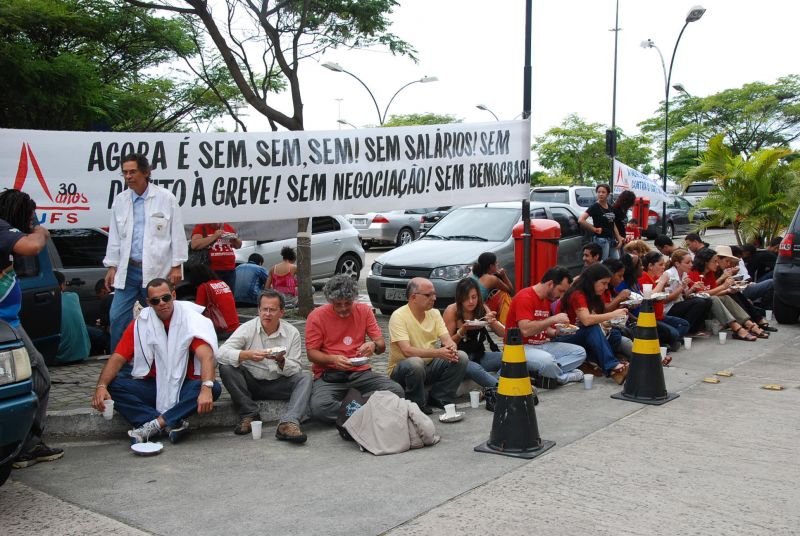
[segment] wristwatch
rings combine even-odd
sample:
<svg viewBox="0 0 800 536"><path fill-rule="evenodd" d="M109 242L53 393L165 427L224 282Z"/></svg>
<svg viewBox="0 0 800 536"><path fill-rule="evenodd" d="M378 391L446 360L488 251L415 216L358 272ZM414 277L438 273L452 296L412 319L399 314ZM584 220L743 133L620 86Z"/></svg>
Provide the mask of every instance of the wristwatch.
<svg viewBox="0 0 800 536"><path fill-rule="evenodd" d="M214 384L215 383L211 380L205 380L207 381L203 381L201 385L205 387L213 388Z"/></svg>

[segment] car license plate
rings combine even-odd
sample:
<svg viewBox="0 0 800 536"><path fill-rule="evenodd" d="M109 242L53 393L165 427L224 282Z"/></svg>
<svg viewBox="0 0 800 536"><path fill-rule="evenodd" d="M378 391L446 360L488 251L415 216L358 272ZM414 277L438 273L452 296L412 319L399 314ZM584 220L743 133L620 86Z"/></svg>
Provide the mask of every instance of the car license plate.
<svg viewBox="0 0 800 536"><path fill-rule="evenodd" d="M399 288L385 288L385 297L387 300L398 301L405 301L407 300L405 292L405 289Z"/></svg>
<svg viewBox="0 0 800 536"><path fill-rule="evenodd" d="M367 224L367 219L363 218L355 218L351 220L352 225L357 226L366 226Z"/></svg>

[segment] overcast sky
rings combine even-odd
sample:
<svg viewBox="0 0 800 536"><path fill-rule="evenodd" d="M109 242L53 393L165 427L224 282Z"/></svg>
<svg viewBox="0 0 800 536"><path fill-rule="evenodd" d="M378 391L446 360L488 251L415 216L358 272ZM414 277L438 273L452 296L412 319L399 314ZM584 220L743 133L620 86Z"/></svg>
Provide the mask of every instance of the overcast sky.
<svg viewBox="0 0 800 536"><path fill-rule="evenodd" d="M402 0L392 16L392 31L412 44L418 51L419 63L378 50L332 50L317 61L304 61L300 73L305 109L305 125L308 130L338 129L338 116L360 127L378 123L376 109L364 88L352 77L323 68L321 62L335 61L362 79L373 92L382 111L399 86L424 76L437 76L440 82L412 85L401 92L390 107L388 115L429 112L454 115L466 122L494 121L489 113L476 109L475 104L484 103L502 119L512 119L522 111L524 48L524 1L502 0ZM532 128L534 137L561 122L566 115L573 112L588 120L607 124L611 123L614 37L614 0L533 0L533 91ZM780 76L798 72L797 24L800 19L800 2L793 0L704 0L705 16L687 27L678 49L671 83L681 82L691 94L703 96L756 80L773 82ZM692 2L680 0L620 0L617 102L617 125L629 133L637 131L636 124L654 113L664 96L664 77L657 51L639 47L649 37L661 48L668 69L672 50ZM253 113L246 119L249 130L268 130L266 123Z"/></svg>

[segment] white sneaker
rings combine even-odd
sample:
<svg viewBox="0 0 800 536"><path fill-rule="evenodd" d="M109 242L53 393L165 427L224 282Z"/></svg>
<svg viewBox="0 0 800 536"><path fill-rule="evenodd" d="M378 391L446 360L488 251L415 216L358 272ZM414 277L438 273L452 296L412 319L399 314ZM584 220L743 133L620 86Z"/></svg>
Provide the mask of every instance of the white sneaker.
<svg viewBox="0 0 800 536"><path fill-rule="evenodd" d="M584 374L581 370L575 369L564 376L563 380L560 380L561 383L564 384L572 382L580 382L583 380Z"/></svg>
<svg viewBox="0 0 800 536"><path fill-rule="evenodd" d="M162 431L157 422L149 421L148 422L137 428L128 431L128 435L131 440L131 444L143 443L148 442L151 437L154 438L159 436Z"/></svg>

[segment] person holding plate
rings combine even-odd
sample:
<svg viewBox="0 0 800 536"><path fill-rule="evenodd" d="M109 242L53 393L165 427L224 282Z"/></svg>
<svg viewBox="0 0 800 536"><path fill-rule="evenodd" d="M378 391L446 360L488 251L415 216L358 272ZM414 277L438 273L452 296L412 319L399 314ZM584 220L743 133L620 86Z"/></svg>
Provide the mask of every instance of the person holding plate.
<svg viewBox="0 0 800 536"><path fill-rule="evenodd" d="M303 444L307 438L300 427L300 421L308 416L312 382L311 374L301 369L301 336L296 328L282 319L285 308L284 297L279 292L269 289L261 293L258 304L258 317L241 325L220 348L218 356L220 376L231 397L240 420L233 432L238 435L250 434L252 421L261 421L257 400L289 400L287 408L281 417L276 432L276 439Z"/></svg>
<svg viewBox="0 0 800 536"><path fill-rule="evenodd" d="M328 304L316 308L308 316L306 326L306 347L314 378L310 404L312 416L323 422L331 424L336 422L341 404L350 388L355 388L365 397L376 391L390 391L403 399L404 393L402 387L384 375L376 373L371 369L370 358L384 352L386 347L381 330L370 305L356 302L358 295L358 284L347 275L339 274L328 280L323 289Z"/></svg>

